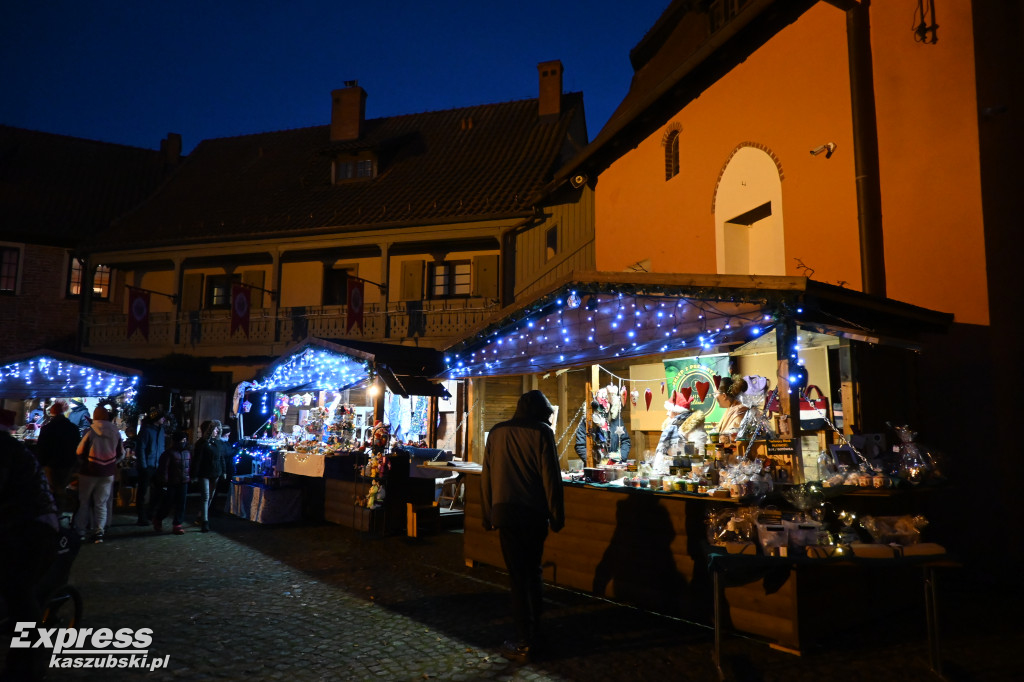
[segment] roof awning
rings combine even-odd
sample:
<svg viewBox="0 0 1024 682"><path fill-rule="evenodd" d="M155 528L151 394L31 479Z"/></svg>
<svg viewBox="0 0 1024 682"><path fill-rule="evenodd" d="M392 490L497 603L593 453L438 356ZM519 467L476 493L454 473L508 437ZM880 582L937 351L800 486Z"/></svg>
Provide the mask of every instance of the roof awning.
<svg viewBox="0 0 1024 682"><path fill-rule="evenodd" d="M721 352L756 339L784 318L818 331L878 342L885 340L913 345L919 333L945 330L953 316L813 281L804 277L603 272L570 273L569 277L529 302L507 307L447 350L444 356L447 377L528 374L595 362L672 353L688 354Z"/></svg>
<svg viewBox="0 0 1024 682"><path fill-rule="evenodd" d="M43 349L36 351L8 357L0 360L0 398L29 398L66 396L75 397L95 397L116 396L129 390L138 388L141 377L137 370L70 354Z"/></svg>
<svg viewBox="0 0 1024 682"><path fill-rule="evenodd" d="M281 392L316 390L342 390L359 386L367 382L373 373L377 373L392 392L407 397L411 395L446 396L443 386L427 379L443 371L442 354L434 349L355 341L322 339L311 337L290 349L277 360L266 368L252 384L250 390L271 390Z"/></svg>

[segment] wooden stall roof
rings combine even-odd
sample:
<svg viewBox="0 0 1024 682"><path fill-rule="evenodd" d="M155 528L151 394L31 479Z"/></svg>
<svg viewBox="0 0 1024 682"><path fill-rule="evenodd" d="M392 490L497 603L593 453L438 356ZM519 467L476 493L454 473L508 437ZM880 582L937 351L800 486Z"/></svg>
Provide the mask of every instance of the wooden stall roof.
<svg viewBox="0 0 1024 682"><path fill-rule="evenodd" d="M453 377L530 373L617 357L624 358L701 349L710 352L716 348L748 342L785 317L803 327L878 342L892 341L913 345L923 333L943 331L953 321L951 315L811 280L805 277L587 271L573 273L529 301L508 306L458 340L453 341L445 351L446 375Z"/></svg>

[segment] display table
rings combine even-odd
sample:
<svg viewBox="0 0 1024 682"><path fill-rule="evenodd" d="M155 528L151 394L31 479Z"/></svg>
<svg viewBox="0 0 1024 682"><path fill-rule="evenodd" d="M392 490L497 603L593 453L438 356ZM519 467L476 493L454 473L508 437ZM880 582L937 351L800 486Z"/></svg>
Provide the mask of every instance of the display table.
<svg viewBox="0 0 1024 682"><path fill-rule="evenodd" d="M323 477L325 469L325 456L320 454L312 453L303 453L291 451L284 452L283 471L285 473L313 477Z"/></svg>
<svg viewBox="0 0 1024 682"><path fill-rule="evenodd" d="M721 635L726 586L739 586L767 579L774 574L793 572L805 570L829 570L852 567L869 570L896 571L909 568L921 569L924 589L924 604L930 668L941 678L941 664L938 620L934 570L940 567L960 567L959 563L943 554L886 558L864 558L852 556L821 558L810 558L806 556L784 557L770 557L755 555L729 554L716 547L708 553L708 562L713 578L714 602L714 640L713 659L720 679L725 679L721 664Z"/></svg>
<svg viewBox="0 0 1024 682"><path fill-rule="evenodd" d="M233 481L231 486L230 509L231 514L259 523L270 524L291 522L302 519L302 489L298 487L269 488L263 485Z"/></svg>

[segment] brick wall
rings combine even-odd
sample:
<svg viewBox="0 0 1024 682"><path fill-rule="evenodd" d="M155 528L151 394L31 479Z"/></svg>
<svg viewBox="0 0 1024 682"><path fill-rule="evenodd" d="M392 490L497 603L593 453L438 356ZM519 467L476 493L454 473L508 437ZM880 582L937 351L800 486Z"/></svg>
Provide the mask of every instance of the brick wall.
<svg viewBox="0 0 1024 682"><path fill-rule="evenodd" d="M0 358L44 348L74 352L80 301L65 297L68 261L67 249L32 245L25 245L22 255L20 288L17 295L0 297Z"/></svg>

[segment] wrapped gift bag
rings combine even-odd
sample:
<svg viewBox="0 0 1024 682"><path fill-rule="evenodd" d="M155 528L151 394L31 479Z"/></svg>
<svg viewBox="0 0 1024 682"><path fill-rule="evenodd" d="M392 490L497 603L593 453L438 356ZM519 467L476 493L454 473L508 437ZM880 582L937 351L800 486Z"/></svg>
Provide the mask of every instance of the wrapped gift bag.
<svg viewBox="0 0 1024 682"><path fill-rule="evenodd" d="M801 429L807 431L813 431L827 429L828 425L826 419L829 407L828 400L816 385L809 385L800 398L800 421ZM816 392L818 397L812 399L812 392Z"/></svg>

